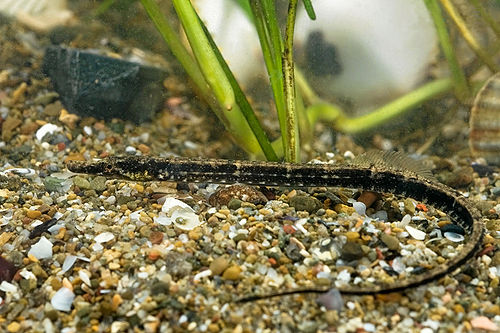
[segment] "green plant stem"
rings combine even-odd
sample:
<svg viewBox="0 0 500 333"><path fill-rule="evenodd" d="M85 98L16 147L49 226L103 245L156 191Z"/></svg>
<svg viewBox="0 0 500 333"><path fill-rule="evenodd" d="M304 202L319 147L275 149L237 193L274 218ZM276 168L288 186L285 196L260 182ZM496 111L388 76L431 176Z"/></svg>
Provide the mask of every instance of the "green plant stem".
<svg viewBox="0 0 500 333"><path fill-rule="evenodd" d="M280 32L277 21L274 4L272 0L250 0L250 4L254 18L255 27L258 33L259 39L271 86L278 116L282 136L285 136L286 113L285 115L285 103L283 86L282 65L281 60L282 44Z"/></svg>
<svg viewBox="0 0 500 333"><path fill-rule="evenodd" d="M298 123L296 111L295 87L293 55L293 40L297 6L298 0L290 0L289 4L285 36L285 40L282 60L284 84L284 89L286 117L286 135L283 139L283 143L285 154L285 159L289 162L300 162L300 148Z"/></svg>
<svg viewBox="0 0 500 333"><path fill-rule="evenodd" d="M321 102L321 100L319 97L310 86L299 68L295 68L295 80L298 90L302 95L307 104L311 105L314 104Z"/></svg>
<svg viewBox="0 0 500 333"><path fill-rule="evenodd" d="M340 115L339 116L333 125L337 130L347 133L353 134L369 130L388 121L389 120L401 115L424 102L448 91L452 88L452 80L448 78L444 79L439 79L426 84L419 88L366 115L354 118L350 118Z"/></svg>
<svg viewBox="0 0 500 333"><path fill-rule="evenodd" d="M437 0L424 0L424 2L427 7L435 25L441 48L447 60L450 69L456 96L459 100L464 101L468 99L470 95L468 84L464 73L457 60L455 53L454 48L447 30L446 24L443 17Z"/></svg>
<svg viewBox="0 0 500 333"><path fill-rule="evenodd" d="M260 124L248 100L221 54L203 23L199 20L202 25L211 46L219 61L222 68L234 91L236 102L238 107L256 138L266 158L271 161L277 161L278 159L272 145Z"/></svg>
<svg viewBox="0 0 500 333"><path fill-rule="evenodd" d="M486 51L483 50L473 35L467 27L463 19L456 10L452 3L448 0L440 0L441 3L458 28L462 36L469 46L473 51L488 67L493 73L499 72L499 67L495 63L489 56Z"/></svg>
<svg viewBox="0 0 500 333"><path fill-rule="evenodd" d="M204 100L205 100L214 107L214 101L213 96L205 79L202 74L198 65L181 41L177 33L161 13L160 9L154 0L140 0L150 18L165 41L173 54L182 66L188 75L197 87Z"/></svg>
<svg viewBox="0 0 500 333"><path fill-rule="evenodd" d="M190 1L172 0L192 48L196 62L191 56L180 40L176 32L161 13L159 8L153 0L141 0L145 9L175 56L184 68L199 90L201 96L205 99L237 143L250 154L258 154L262 150L268 159L276 160L277 158L267 137L259 125L258 121L249 123L236 102L241 100L240 96L235 96L234 84L238 85L233 77L227 74L229 71L226 64L220 61L221 57L220 53L214 52L214 43L206 34L203 26L192 6ZM250 108L250 113L256 118ZM259 135L254 135L254 129ZM257 130L253 127L257 123Z"/></svg>

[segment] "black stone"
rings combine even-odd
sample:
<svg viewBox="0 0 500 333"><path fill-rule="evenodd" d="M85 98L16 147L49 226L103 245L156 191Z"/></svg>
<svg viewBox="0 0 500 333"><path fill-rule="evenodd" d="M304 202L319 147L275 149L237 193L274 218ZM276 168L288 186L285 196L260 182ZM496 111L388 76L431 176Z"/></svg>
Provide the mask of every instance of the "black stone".
<svg viewBox="0 0 500 333"><path fill-rule="evenodd" d="M51 46L46 49L43 66L44 73L49 76L63 104L68 111L84 116L90 116L101 119L107 119L118 118L132 121L139 123L149 120L161 105L164 98L163 80L167 77L167 73L162 69L124 60L103 56L87 51L56 46Z"/></svg>
<svg viewBox="0 0 500 333"><path fill-rule="evenodd" d="M451 232L462 235L465 235L465 230L461 227L455 224L448 224L441 227L441 231L444 235L445 232Z"/></svg>
<svg viewBox="0 0 500 333"><path fill-rule="evenodd" d="M471 165L474 171L477 172L480 177L483 177L488 176L494 173L495 172L495 168L492 166L479 164L477 163L472 163Z"/></svg>
<svg viewBox="0 0 500 333"><path fill-rule="evenodd" d="M360 244L353 242L347 242L343 247L341 252L341 257L343 260L350 261L357 260L363 257L364 253L362 249Z"/></svg>

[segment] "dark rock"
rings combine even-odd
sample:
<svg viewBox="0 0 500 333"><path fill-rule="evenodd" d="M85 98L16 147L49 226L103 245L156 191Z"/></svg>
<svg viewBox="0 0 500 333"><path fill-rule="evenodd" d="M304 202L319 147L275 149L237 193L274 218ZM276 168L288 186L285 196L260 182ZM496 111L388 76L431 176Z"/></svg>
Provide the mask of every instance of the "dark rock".
<svg viewBox="0 0 500 333"><path fill-rule="evenodd" d="M30 239L33 239L41 235L43 234L41 233L48 231L48 229L57 223L57 219L53 218L41 224L36 226L32 231L29 236Z"/></svg>
<svg viewBox="0 0 500 333"><path fill-rule="evenodd" d="M55 46L47 47L44 59L43 70L51 79L56 90L59 94L62 102L69 111L84 116L90 116L101 119L121 118L139 123L150 119L155 111L159 109L164 98L162 82L166 78L167 74L164 70L124 60L112 58L81 50Z"/></svg>
<svg viewBox="0 0 500 333"><path fill-rule="evenodd" d="M300 248L294 243L290 243L286 246L285 251L285 252L288 258L295 262L297 262L302 261L304 257L302 255L300 252Z"/></svg>
<svg viewBox="0 0 500 333"><path fill-rule="evenodd" d="M13 278L15 274L17 271L17 269L14 264L0 256L0 282L2 281L6 281L10 282Z"/></svg>
<svg viewBox="0 0 500 333"><path fill-rule="evenodd" d="M481 177L489 176L495 172L495 168L492 166L479 164L477 163L472 163L471 165L475 173L476 172Z"/></svg>
<svg viewBox="0 0 500 333"><path fill-rule="evenodd" d="M169 294L169 290L170 286L168 283L160 281L156 281L151 287L151 294L154 295L164 294L167 295Z"/></svg>
<svg viewBox="0 0 500 333"><path fill-rule="evenodd" d="M442 233L444 234L446 232L451 232L462 235L465 235L465 230L461 227L457 225L453 224L447 224L440 228Z"/></svg>
<svg viewBox="0 0 500 333"><path fill-rule="evenodd" d="M341 258L344 260L349 261L357 260L363 257L364 253L360 244L353 242L347 242L342 248Z"/></svg>

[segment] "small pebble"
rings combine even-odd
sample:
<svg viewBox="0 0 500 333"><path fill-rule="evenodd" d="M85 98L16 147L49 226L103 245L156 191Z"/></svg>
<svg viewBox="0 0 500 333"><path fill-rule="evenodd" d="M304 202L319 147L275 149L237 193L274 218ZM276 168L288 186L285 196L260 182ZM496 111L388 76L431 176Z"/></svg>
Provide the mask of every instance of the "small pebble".
<svg viewBox="0 0 500 333"><path fill-rule="evenodd" d="M13 322L12 322L8 325L7 326L7 331L11 333L15 333L19 331L21 328L21 324L15 321Z"/></svg>
<svg viewBox="0 0 500 333"><path fill-rule="evenodd" d="M479 316L479 317L474 318L470 321L473 328L476 329L480 329L488 331L497 331L497 333L499 329L497 325L491 321L488 317L483 316Z"/></svg>
<svg viewBox="0 0 500 333"><path fill-rule="evenodd" d="M395 237L387 234L386 233L382 233L380 236L381 241L387 246L390 250L397 251L400 249L400 244L399 240Z"/></svg>
<svg viewBox="0 0 500 333"><path fill-rule="evenodd" d="M209 268L211 272L212 270L213 275L221 275L226 269L229 265L229 261L224 257L222 256L217 258L210 264Z"/></svg>
<svg viewBox="0 0 500 333"><path fill-rule="evenodd" d="M240 266L236 265L233 265L233 266L228 267L224 272L222 276L223 279L228 280L236 280L240 279L241 270Z"/></svg>

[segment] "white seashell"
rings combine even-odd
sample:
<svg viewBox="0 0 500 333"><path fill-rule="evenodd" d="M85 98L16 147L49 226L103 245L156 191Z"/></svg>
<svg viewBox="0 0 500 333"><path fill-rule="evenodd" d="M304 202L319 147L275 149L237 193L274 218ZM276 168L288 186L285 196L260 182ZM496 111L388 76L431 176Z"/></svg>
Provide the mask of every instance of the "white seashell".
<svg viewBox="0 0 500 333"><path fill-rule="evenodd" d="M175 226L180 229L186 231L191 230L202 224L198 215L191 211L184 209L177 209L172 215L171 217Z"/></svg>
<svg viewBox="0 0 500 333"><path fill-rule="evenodd" d="M166 199L162 207L162 213L166 215L160 215L155 221L163 225L169 225L172 223L178 228L182 230L191 230L198 226L202 224L199 217L190 206L183 202L177 199L173 198L166 198Z"/></svg>
<svg viewBox="0 0 500 333"><path fill-rule="evenodd" d="M26 270L26 268L24 268L18 273L25 279L32 279L36 280L37 279L35 275L30 271Z"/></svg>
<svg viewBox="0 0 500 333"><path fill-rule="evenodd" d="M168 197L170 198L166 198L164 203L162 207L162 212L169 214L172 214L176 209L181 208L189 209L193 211L191 207L182 201L179 200L174 198Z"/></svg>
<svg viewBox="0 0 500 333"><path fill-rule="evenodd" d="M445 232L444 235L444 237L453 242L460 242L464 241L465 237L464 236L457 233L451 232Z"/></svg>
<svg viewBox="0 0 500 333"><path fill-rule="evenodd" d="M78 274L79 276L82 281L89 286L91 286L90 275L90 274L87 270L83 269L78 272Z"/></svg>
<svg viewBox="0 0 500 333"><path fill-rule="evenodd" d="M408 214L407 214L402 218L400 226L402 227L406 227L411 221L411 216Z"/></svg>
<svg viewBox="0 0 500 333"><path fill-rule="evenodd" d="M32 245L31 249L29 250L28 255L32 255L39 259L51 258L52 256L52 250L53 244L44 236L42 236L38 242Z"/></svg>
<svg viewBox="0 0 500 333"><path fill-rule="evenodd" d="M426 233L422 231L411 226L405 226L405 228L410 235L415 239L420 240L424 240L426 236Z"/></svg>
<svg viewBox="0 0 500 333"><path fill-rule="evenodd" d="M77 259L77 257L73 255L67 255L65 259L62 266L62 273L64 273L68 271L73 266Z"/></svg>
<svg viewBox="0 0 500 333"><path fill-rule="evenodd" d="M71 311L71 306L73 301L75 297L75 294L69 289L65 287L62 287L55 293L51 300L51 303L54 308L54 309L67 312Z"/></svg>
<svg viewBox="0 0 500 333"><path fill-rule="evenodd" d="M115 238L114 234L110 232L103 232L95 237L94 241L97 243L105 243L109 241L110 241Z"/></svg>
<svg viewBox="0 0 500 333"><path fill-rule="evenodd" d="M365 215L366 213L366 205L362 202L357 202L357 201L352 204L354 209L360 215Z"/></svg>
<svg viewBox="0 0 500 333"><path fill-rule="evenodd" d="M202 271L196 274L193 278L193 279L195 282L199 282L202 278L207 277L208 277L213 274L212 273L211 270L207 269L207 270Z"/></svg>
<svg viewBox="0 0 500 333"><path fill-rule="evenodd" d="M49 123L46 124L39 128L35 134L35 136L38 141L42 141L42 140L45 136L45 135L54 133L62 131L62 128L56 125Z"/></svg>

